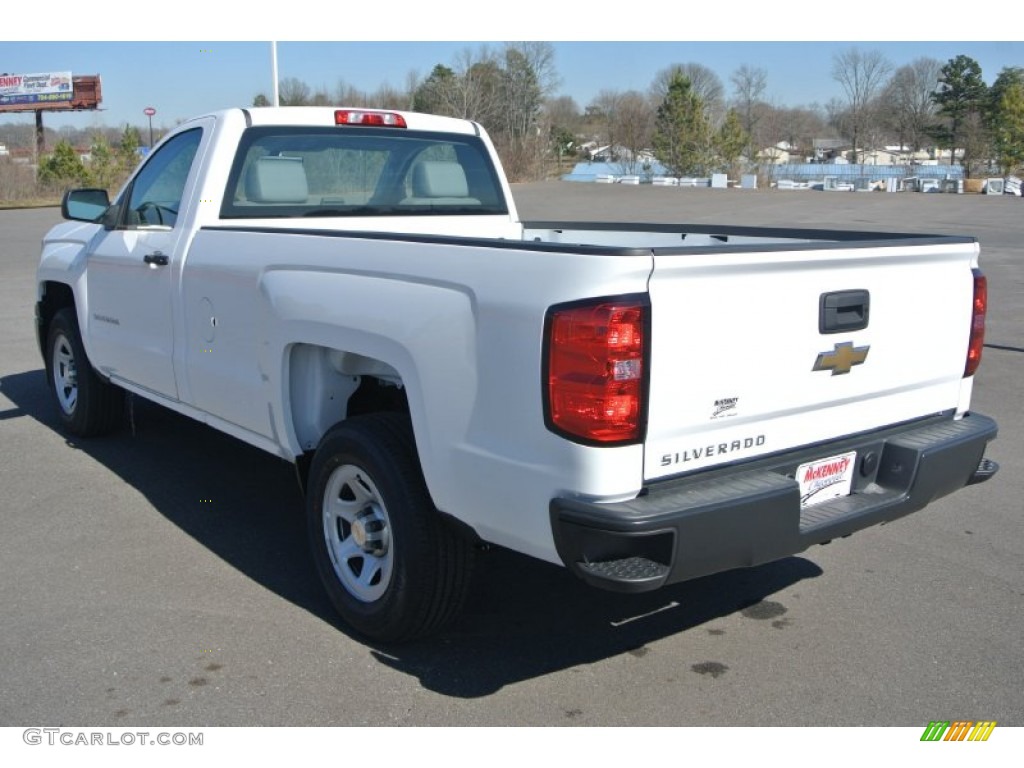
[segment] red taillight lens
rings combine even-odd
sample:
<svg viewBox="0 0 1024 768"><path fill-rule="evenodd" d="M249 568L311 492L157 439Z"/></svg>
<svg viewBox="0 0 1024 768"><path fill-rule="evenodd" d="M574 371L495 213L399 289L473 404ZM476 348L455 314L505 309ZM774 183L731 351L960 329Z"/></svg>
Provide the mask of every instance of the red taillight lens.
<svg viewBox="0 0 1024 768"><path fill-rule="evenodd" d="M374 126L406 128L407 124L403 116L397 113L355 110L335 110L335 125L351 125Z"/></svg>
<svg viewBox="0 0 1024 768"><path fill-rule="evenodd" d="M548 422L555 430L587 442L608 443L636 442L641 438L644 392L645 315L648 309L644 303L603 300L592 304L556 309L550 313L548 326L547 386Z"/></svg>
<svg viewBox="0 0 1024 768"><path fill-rule="evenodd" d="M987 278L977 269L973 269L974 282L973 304L970 337L964 376L972 376L977 370L980 364L984 342L985 322L987 307Z"/></svg>

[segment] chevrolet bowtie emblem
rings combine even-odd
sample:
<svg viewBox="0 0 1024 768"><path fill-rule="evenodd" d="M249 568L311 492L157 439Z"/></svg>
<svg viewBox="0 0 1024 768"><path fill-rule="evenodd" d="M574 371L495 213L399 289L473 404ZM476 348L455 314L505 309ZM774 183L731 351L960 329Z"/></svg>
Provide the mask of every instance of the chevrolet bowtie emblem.
<svg viewBox="0 0 1024 768"><path fill-rule="evenodd" d="M852 342L835 343L833 351L820 353L817 358L812 370L814 371L831 370L831 376L840 375L849 373L853 366L863 364L868 354L870 346L854 347Z"/></svg>

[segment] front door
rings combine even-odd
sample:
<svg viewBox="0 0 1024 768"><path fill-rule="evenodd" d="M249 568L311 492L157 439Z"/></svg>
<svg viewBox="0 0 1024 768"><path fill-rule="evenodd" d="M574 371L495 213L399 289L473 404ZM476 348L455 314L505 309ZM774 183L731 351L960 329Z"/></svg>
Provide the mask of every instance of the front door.
<svg viewBox="0 0 1024 768"><path fill-rule="evenodd" d="M184 215L179 215L182 204L195 182L193 169L203 133L199 127L173 137L150 156L118 201L121 207L115 228L99 232L88 254L87 284L90 357L97 369L117 380L128 382L177 400L178 396L173 367L173 312L172 305L173 275L180 269L181 251L186 245Z"/></svg>

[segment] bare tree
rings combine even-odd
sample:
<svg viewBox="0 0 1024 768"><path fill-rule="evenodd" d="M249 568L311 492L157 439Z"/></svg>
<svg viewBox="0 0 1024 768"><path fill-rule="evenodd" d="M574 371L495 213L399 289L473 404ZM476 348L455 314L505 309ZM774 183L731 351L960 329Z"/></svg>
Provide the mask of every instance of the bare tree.
<svg viewBox="0 0 1024 768"><path fill-rule="evenodd" d="M563 95L558 97L547 99L544 104L541 117L541 134L549 137L550 147L554 149L558 171L562 171L562 158L576 156L579 142L578 138L584 121L579 108L573 97Z"/></svg>
<svg viewBox="0 0 1024 768"><path fill-rule="evenodd" d="M477 121L483 124L490 130L496 128L500 119L500 108L501 68L496 55L485 45L474 51L468 48L462 50L455 59L453 69L454 77L447 80L439 95L444 107L444 114Z"/></svg>
<svg viewBox="0 0 1024 768"><path fill-rule="evenodd" d="M608 116L620 150L618 160L622 173L632 175L637 174L641 169L640 152L651 146L654 121L654 112L647 98L638 91L628 91L617 95L613 103L613 112Z"/></svg>
<svg viewBox="0 0 1024 768"><path fill-rule="evenodd" d="M815 138L826 138L832 134L827 125L825 118L815 106L791 108L778 105L761 103L758 107L759 116L757 128L758 137L756 146L763 157L777 157L782 150L773 150L778 145L784 143L788 148L788 152L800 151L806 156L812 152Z"/></svg>
<svg viewBox="0 0 1024 768"><path fill-rule="evenodd" d="M839 135L849 139L853 132L853 122L851 116L850 110L846 102L838 98L833 98L825 105L828 126Z"/></svg>
<svg viewBox="0 0 1024 768"><path fill-rule="evenodd" d="M509 49L517 51L531 71L542 99L550 98L559 86L561 81L555 63L555 53L553 45L549 42L530 41L528 42L506 43L506 54Z"/></svg>
<svg viewBox="0 0 1024 768"><path fill-rule="evenodd" d="M368 103L371 106L382 109L405 109L409 101L408 94L391 86L390 84L384 83L372 94L370 95Z"/></svg>
<svg viewBox="0 0 1024 768"><path fill-rule="evenodd" d="M858 148L862 135L867 133L876 117L876 99L893 67L888 59L879 51L862 51L856 48L850 48L833 56L832 77L842 86L846 101L846 118L843 123L846 127L846 132L853 145L853 162L858 162Z"/></svg>
<svg viewBox="0 0 1024 768"><path fill-rule="evenodd" d="M478 121L486 126L489 131L501 129L501 99L502 71L497 57L484 45L476 50L465 48L457 54L452 67L437 64L428 77L419 83L413 95L414 108L420 111Z"/></svg>
<svg viewBox="0 0 1024 768"><path fill-rule="evenodd" d="M734 87L734 102L741 121L742 126L748 137L748 145L744 150L748 160L753 160L755 156L756 127L763 111L757 108L763 103L763 96L767 86L767 70L744 64L729 77Z"/></svg>
<svg viewBox="0 0 1024 768"><path fill-rule="evenodd" d="M286 106L300 106L312 104L312 95L310 87L303 81L293 77L289 77L281 80L279 86L279 100L281 105Z"/></svg>
<svg viewBox="0 0 1024 768"><path fill-rule="evenodd" d="M326 86L321 86L315 90L310 98L309 103L314 106L328 106L333 103Z"/></svg>
<svg viewBox="0 0 1024 768"><path fill-rule="evenodd" d="M599 143L606 144L610 147L614 146L618 140L617 133L617 124L614 118L618 108L618 102L622 92L610 89L602 89L587 108L586 113L589 119L595 124L597 129L595 136Z"/></svg>
<svg viewBox="0 0 1024 768"><path fill-rule="evenodd" d="M421 82L418 73L414 70L410 70L406 76L405 85L406 101L404 109L413 110L415 101L415 95Z"/></svg>
<svg viewBox="0 0 1024 768"><path fill-rule="evenodd" d="M581 120L581 113L578 105L572 97L565 95L547 99L543 107L546 119L550 126L562 129L575 133L579 128Z"/></svg>
<svg viewBox="0 0 1024 768"><path fill-rule="evenodd" d="M359 89L343 80L339 80L333 93L336 105L355 107L360 106L370 106L367 102L367 95Z"/></svg>
<svg viewBox="0 0 1024 768"><path fill-rule="evenodd" d="M928 136L927 129L934 121L936 112L931 93L937 89L943 63L935 59L922 57L896 70L883 92L881 99L886 108L887 122L902 146L908 146L914 151L920 150Z"/></svg>
<svg viewBox="0 0 1024 768"><path fill-rule="evenodd" d="M649 89L652 104L657 105L663 103L667 95L674 73L679 71L690 81L692 93L701 100L715 126L724 118L725 110L724 88L721 79L713 70L699 63L690 62L688 63L674 64L658 72Z"/></svg>

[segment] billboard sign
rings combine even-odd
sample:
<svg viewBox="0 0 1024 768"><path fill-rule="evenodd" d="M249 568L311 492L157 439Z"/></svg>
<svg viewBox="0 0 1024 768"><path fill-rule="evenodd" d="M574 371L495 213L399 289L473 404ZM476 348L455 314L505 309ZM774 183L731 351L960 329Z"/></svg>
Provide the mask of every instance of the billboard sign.
<svg viewBox="0 0 1024 768"><path fill-rule="evenodd" d="M22 74L0 74L0 107L11 105L37 105L41 107L68 104L72 101L73 93L72 72L50 72L48 73Z"/></svg>

